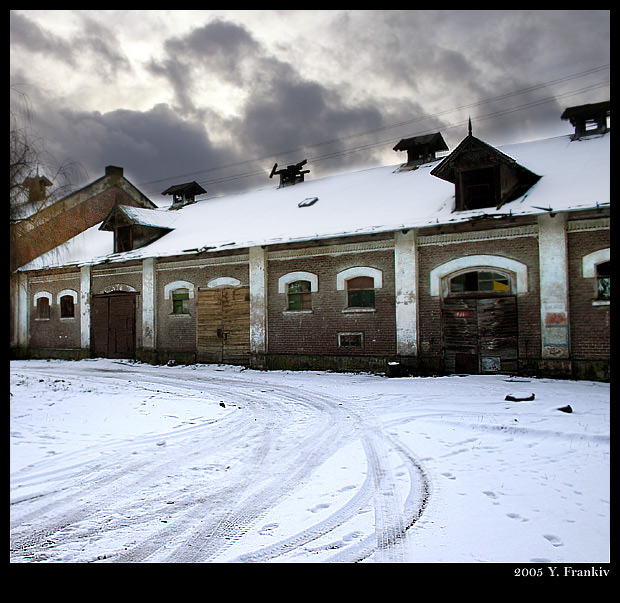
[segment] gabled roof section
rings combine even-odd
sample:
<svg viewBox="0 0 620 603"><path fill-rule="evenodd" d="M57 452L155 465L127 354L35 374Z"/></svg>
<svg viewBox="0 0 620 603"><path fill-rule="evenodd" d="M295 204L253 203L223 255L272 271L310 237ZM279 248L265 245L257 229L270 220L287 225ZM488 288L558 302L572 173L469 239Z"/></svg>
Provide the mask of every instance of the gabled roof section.
<svg viewBox="0 0 620 603"><path fill-rule="evenodd" d="M498 193L496 197L496 204L497 208L521 196L539 180L540 176L534 173L494 147L473 136L470 132L467 137L444 159L430 172L433 176L452 183L456 185L457 209L464 209L458 204L459 195L463 195L461 176L465 172L469 173L490 168L499 168L497 180Z"/></svg>
<svg viewBox="0 0 620 603"><path fill-rule="evenodd" d="M144 226L166 230L173 230L172 225L174 221L174 216L165 211L154 209L147 209L121 205L117 205L110 212L99 228L99 230L109 231L113 231L115 226L122 224L125 225L137 225Z"/></svg>

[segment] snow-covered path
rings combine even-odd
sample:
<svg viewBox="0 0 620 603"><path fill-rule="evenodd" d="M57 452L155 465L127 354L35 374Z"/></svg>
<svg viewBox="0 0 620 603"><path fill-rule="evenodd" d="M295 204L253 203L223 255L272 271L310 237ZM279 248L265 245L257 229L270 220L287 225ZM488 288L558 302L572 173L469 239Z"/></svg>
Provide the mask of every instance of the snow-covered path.
<svg viewBox="0 0 620 603"><path fill-rule="evenodd" d="M106 360L77 361L24 361L11 363L11 540L12 562L296 562L535 561L606 562L609 554L609 389L606 384L534 380L512 380L505 376L427 379L387 379L378 376L246 371L235 367L204 366L162 367ZM534 402L505 403L505 394L536 391ZM570 401L575 412L568 414L556 410Z"/></svg>

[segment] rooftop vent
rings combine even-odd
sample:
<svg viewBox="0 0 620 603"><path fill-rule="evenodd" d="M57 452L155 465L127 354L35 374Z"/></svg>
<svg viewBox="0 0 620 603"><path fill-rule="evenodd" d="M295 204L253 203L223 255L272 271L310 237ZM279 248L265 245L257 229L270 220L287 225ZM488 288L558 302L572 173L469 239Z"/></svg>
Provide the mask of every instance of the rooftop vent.
<svg viewBox="0 0 620 603"><path fill-rule="evenodd" d="M302 167L307 163L307 159L304 160L296 164L289 165L285 168L277 170L278 164L275 162L269 177L271 178L276 174L280 176L280 187L290 186L304 181L304 174L309 173L310 169L302 170Z"/></svg>
<svg viewBox="0 0 620 603"><path fill-rule="evenodd" d="M403 139L392 149L395 151L407 151L408 157L407 163L402 167L407 168L414 168L418 166L435 160L437 151L447 151L448 147L440 133L425 135Z"/></svg>
<svg viewBox="0 0 620 603"><path fill-rule="evenodd" d="M207 191L202 188L199 184L194 181L188 183L173 185L161 193L163 195L172 195L173 201L169 209L174 210L179 209L189 204L195 203L195 196L201 194L206 194Z"/></svg>
<svg viewBox="0 0 620 603"><path fill-rule="evenodd" d="M607 120L610 116L610 101L607 101L593 104L589 104L567 108L562 114L561 119L570 121L575 129L575 133L572 137L573 140L596 134L602 134L609 131Z"/></svg>

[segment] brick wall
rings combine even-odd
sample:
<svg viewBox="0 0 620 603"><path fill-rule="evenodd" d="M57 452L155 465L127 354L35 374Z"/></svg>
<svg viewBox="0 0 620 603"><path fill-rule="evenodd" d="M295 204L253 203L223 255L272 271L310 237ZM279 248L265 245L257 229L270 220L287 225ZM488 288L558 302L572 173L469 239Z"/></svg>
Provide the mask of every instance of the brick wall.
<svg viewBox="0 0 620 603"><path fill-rule="evenodd" d="M362 356L395 355L395 350L394 267L393 250L360 253L268 261L268 334L269 352L273 354L345 355ZM336 282L338 273L348 268L359 266L370 267L383 271L383 287L375 291L376 310L372 312L352 313L342 312L346 307L346 291L337 290ZM287 294L278 292L278 279L288 272L308 271L318 276L318 291L312 294L312 312L287 312ZM342 348L338 344L338 333L363 333L363 346Z"/></svg>
<svg viewBox="0 0 620 603"><path fill-rule="evenodd" d="M528 291L517 296L519 336L519 357L521 364L529 359L540 358L540 329L538 251L537 237L525 236L516 238L454 243L452 244L419 246L419 264L421 277L419 283L419 315L420 359L434 360L442 355L441 297L430 296L430 271L447 262L464 256L484 254L502 256L528 265Z"/></svg>
<svg viewBox="0 0 620 603"><path fill-rule="evenodd" d="M59 274L52 278L48 277L47 282L38 282L43 279L35 279L29 286L28 302L29 306L30 347L35 348L59 349L64 350L79 348L81 344L79 295L80 289L80 272L71 274ZM74 306L74 318L61 318L60 306L58 302L58 294L65 289L76 291L78 303ZM40 292L46 292L51 294L52 298L49 315L49 319L38 319L37 314L37 309L34 304L34 296Z"/></svg>
<svg viewBox="0 0 620 603"><path fill-rule="evenodd" d="M157 326L157 347L159 352L173 356L178 352L194 354L196 350L196 298L199 288L207 288L209 281L220 278L233 278L239 280L242 286L249 285L247 260L237 260L233 257L222 258L222 264L216 264L208 263L202 267L188 266L187 260L180 260L176 268L173 263L161 260L157 266L157 292L156 296ZM165 299L164 293L166 285L175 281L184 281L192 283L195 289L194 299L190 299L190 315L173 315L172 310L172 299Z"/></svg>
<svg viewBox="0 0 620 603"><path fill-rule="evenodd" d="M568 236L570 309L571 355L574 360L596 360L609 358L610 350L610 305L592 305L597 295L595 278L584 278L582 271L582 257L591 253L610 246L610 230L596 230L583 232L570 232Z"/></svg>

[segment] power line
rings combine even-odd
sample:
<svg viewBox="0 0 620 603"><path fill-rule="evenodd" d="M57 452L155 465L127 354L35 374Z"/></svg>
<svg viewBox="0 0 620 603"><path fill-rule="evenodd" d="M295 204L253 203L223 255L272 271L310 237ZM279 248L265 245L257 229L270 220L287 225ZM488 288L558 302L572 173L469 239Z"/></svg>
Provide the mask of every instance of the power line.
<svg viewBox="0 0 620 603"><path fill-rule="evenodd" d="M209 168L189 173L173 175L160 179L142 183L138 186L146 186L179 178L184 178L239 166L284 156L310 149L337 143L403 126L414 124L425 120L439 117L454 112L461 111L508 98L603 71L609 68L609 63L602 66L518 90L431 114L349 135L279 152ZM609 79L577 90L535 101L516 107L499 111L486 115L476 117L477 122L550 102L586 91L609 85ZM383 145L393 139L363 145L312 158L312 163ZM231 181L265 173L263 168L254 171L201 181L201 184L212 184ZM444 130L462 126L461 121L457 124L442 126ZM419 131L414 135L422 135L425 131Z"/></svg>

